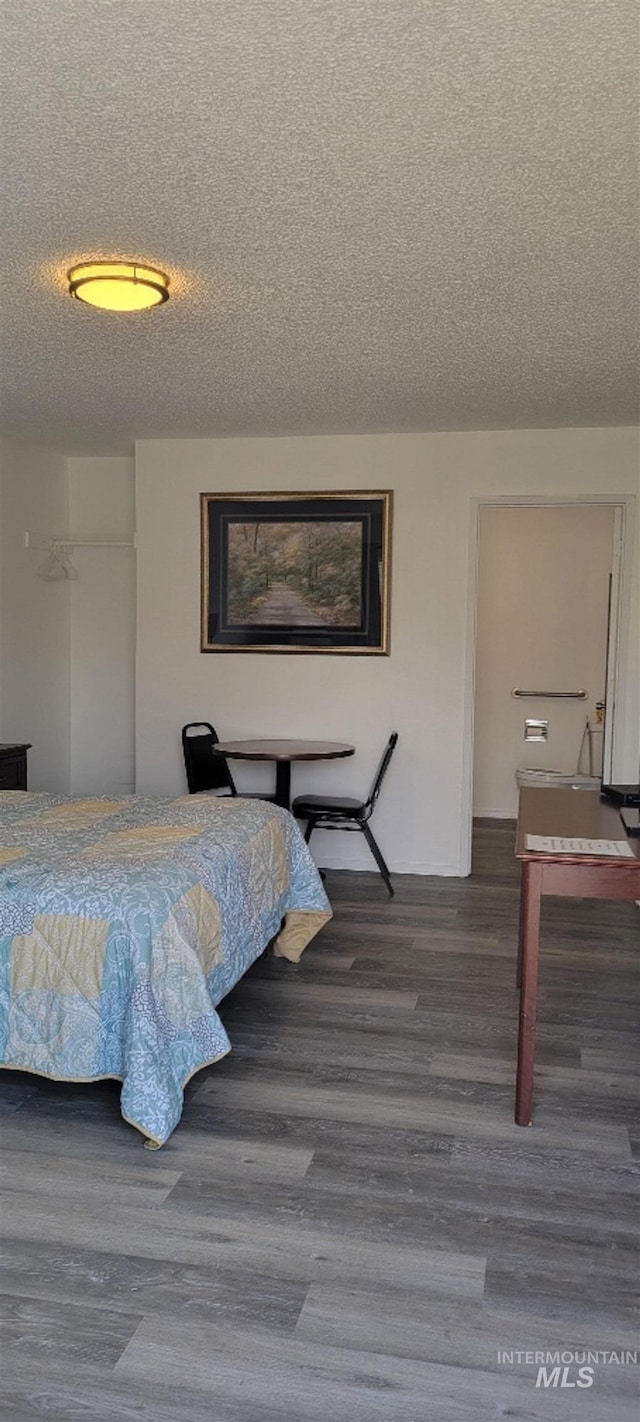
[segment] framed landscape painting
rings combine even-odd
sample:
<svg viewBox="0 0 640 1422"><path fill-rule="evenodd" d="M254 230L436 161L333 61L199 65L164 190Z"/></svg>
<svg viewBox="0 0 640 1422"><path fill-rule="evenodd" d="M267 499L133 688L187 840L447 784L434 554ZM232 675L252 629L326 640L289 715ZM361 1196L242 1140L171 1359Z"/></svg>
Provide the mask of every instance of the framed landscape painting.
<svg viewBox="0 0 640 1422"><path fill-rule="evenodd" d="M389 654L392 491L354 492L339 493L201 494L201 651L206 652L243 652Z"/></svg>

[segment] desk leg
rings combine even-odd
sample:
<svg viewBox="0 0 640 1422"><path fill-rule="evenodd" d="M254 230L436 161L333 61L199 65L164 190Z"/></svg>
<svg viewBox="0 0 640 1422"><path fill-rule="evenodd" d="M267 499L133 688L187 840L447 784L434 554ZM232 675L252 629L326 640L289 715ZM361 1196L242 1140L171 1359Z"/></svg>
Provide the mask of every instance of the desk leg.
<svg viewBox="0 0 640 1422"><path fill-rule="evenodd" d="M276 803L289 811L291 800L291 762L283 760L276 760Z"/></svg>
<svg viewBox="0 0 640 1422"><path fill-rule="evenodd" d="M518 946L517 951L516 984L516 988L519 992L521 986L522 972L522 962L524 935L525 873L526 864L523 861L520 866L521 872L519 915Z"/></svg>
<svg viewBox="0 0 640 1422"><path fill-rule="evenodd" d="M521 973L515 1120L519 1126L531 1125L536 1024L540 913L543 865L534 861L524 861L523 866L521 921L521 942L519 950Z"/></svg>

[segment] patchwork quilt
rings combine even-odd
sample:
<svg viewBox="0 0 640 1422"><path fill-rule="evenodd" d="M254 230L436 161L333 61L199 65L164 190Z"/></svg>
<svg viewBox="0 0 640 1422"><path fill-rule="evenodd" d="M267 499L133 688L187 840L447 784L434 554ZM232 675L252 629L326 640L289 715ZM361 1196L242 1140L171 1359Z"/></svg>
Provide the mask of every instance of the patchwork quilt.
<svg viewBox="0 0 640 1422"><path fill-rule="evenodd" d="M276 953L295 961L332 913L324 889L299 828L289 813L267 802L201 795L172 798L140 797L82 799L8 790L0 794L0 1065L61 1080L90 1081L113 1076L122 1080L121 1107L124 1118L143 1133L149 1144L163 1145L181 1117L184 1085L195 1072L225 1055L232 1046L215 1008L272 939Z"/></svg>

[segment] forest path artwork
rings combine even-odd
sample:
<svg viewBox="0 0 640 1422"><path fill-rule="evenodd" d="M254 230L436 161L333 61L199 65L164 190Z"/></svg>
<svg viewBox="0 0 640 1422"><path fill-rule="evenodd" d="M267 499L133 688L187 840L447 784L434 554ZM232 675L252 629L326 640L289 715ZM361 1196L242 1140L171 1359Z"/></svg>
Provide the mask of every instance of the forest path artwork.
<svg viewBox="0 0 640 1422"><path fill-rule="evenodd" d="M285 583L274 581L257 609L247 617L248 624L265 623L272 625L287 625L298 626L313 625L322 626L327 625L327 619L320 616L309 603Z"/></svg>
<svg viewBox="0 0 640 1422"><path fill-rule="evenodd" d="M360 521L293 520L284 522L265 519L248 522L238 520L230 523L228 533L228 612L230 624L308 626L359 625L361 617L362 551L363 529Z"/></svg>
<svg viewBox="0 0 640 1422"><path fill-rule="evenodd" d="M200 493L201 535L201 652L335 653L389 655L390 634L390 591L392 490L347 490L343 491Z"/></svg>

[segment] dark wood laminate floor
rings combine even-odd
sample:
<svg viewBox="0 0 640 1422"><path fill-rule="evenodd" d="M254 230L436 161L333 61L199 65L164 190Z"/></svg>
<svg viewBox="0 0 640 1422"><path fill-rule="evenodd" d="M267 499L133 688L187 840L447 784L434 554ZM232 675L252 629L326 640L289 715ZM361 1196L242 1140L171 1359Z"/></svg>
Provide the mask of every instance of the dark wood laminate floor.
<svg viewBox="0 0 640 1422"><path fill-rule="evenodd" d="M402 877L391 903L376 875L327 874L336 917L298 965L263 958L221 1008L235 1051L189 1084L183 1122L162 1152L149 1153L118 1113L118 1084L60 1085L0 1072L0 1110L5 1184L2 1371L3 1419L25 1422L419 1422L479 1422L501 1418L636 1422L638 1368L597 1364L592 1388L535 1387L537 1369L514 1351L636 1350L638 1113L637 1002L640 915L633 904L545 902L535 1125L526 1131L513 1126L515 1027L514 965L518 893L512 826L488 822L476 828L474 874L468 881ZM515 1352L512 1364L500 1364L498 1350Z"/></svg>

